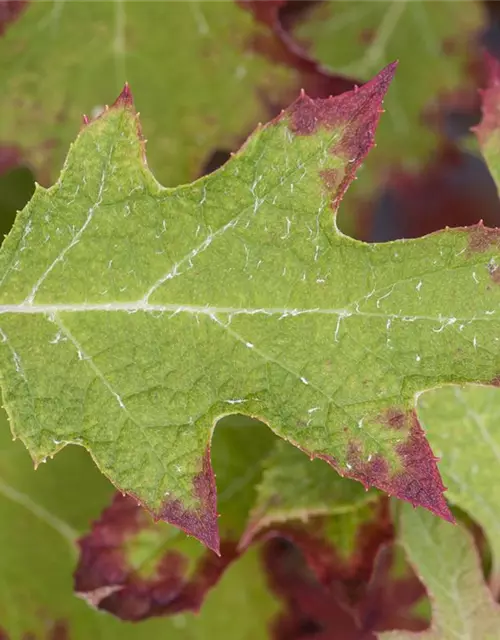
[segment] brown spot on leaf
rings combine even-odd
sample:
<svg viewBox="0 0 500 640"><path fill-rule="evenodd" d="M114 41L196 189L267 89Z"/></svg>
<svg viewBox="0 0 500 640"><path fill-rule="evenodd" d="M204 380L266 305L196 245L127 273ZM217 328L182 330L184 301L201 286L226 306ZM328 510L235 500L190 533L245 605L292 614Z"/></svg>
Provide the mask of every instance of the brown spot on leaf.
<svg viewBox="0 0 500 640"><path fill-rule="evenodd" d="M124 620L140 620L155 616L162 616L185 611L198 611L208 590L215 585L228 565L237 557L236 544L232 542L223 542L221 550L224 557L217 557L209 551L204 551L197 561L194 570L189 569L190 559L176 551L167 550L155 565L155 573L150 577L143 577L127 563L125 543L141 531L156 527L147 513L131 498L117 493L110 507L105 509L100 519L93 524L91 533L80 540L80 558L75 574L75 591L97 608L105 610Z"/></svg>
<svg viewBox="0 0 500 640"><path fill-rule="evenodd" d="M336 169L332 168L320 171L320 175L328 191L333 192L337 190L341 183L343 177L342 172Z"/></svg>
<svg viewBox="0 0 500 640"><path fill-rule="evenodd" d="M455 38L451 37L447 37L442 40L441 44L441 48L442 52L446 55L453 55L460 51L460 42Z"/></svg>
<svg viewBox="0 0 500 640"><path fill-rule="evenodd" d="M386 414L383 418L389 427L399 430L406 428L408 425L408 419L409 417L407 413L398 408L390 408L386 413Z"/></svg>
<svg viewBox="0 0 500 640"><path fill-rule="evenodd" d="M69 640L70 636L69 637L68 623L64 620L57 620L54 624L47 637L47 640Z"/></svg>
<svg viewBox="0 0 500 640"><path fill-rule="evenodd" d="M493 228L485 227L482 221L469 229L468 247L469 251L476 253L485 251L492 246L500 246L500 228Z"/></svg>
<svg viewBox="0 0 500 640"><path fill-rule="evenodd" d="M365 45L369 45L373 42L377 35L377 33L376 29L370 28L365 28L360 31L359 36L359 41Z"/></svg>

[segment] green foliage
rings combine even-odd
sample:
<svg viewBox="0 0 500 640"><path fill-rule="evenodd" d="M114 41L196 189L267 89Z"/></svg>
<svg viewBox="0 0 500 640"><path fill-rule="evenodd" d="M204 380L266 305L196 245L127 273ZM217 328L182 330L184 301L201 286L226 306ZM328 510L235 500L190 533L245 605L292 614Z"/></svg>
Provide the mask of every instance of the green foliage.
<svg viewBox="0 0 500 640"><path fill-rule="evenodd" d="M67 3L0 3L1 108L0 137L0 224L7 237L0 250L0 375L5 413L0 414L0 640L72 638L288 640L318 636L327 640L493 640L500 636L499 452L500 344L498 335L500 232L475 221L500 219L500 205L494 192L500 183L500 64L487 57L488 87L481 95L483 115L475 133L488 168L480 164L467 127L478 119L478 87L482 80L481 43L495 47L496 4L408 2L200 2ZM402 223L412 209L435 218L433 235L384 243L360 242L339 231L363 221L362 238L398 237L398 231L378 228L393 194ZM475 161L470 190L453 168ZM199 178L228 151L241 148L217 171ZM357 172L361 181L340 204ZM459 228L439 230L445 218ZM116 103L104 107L125 86Z"/></svg>
<svg viewBox="0 0 500 640"><path fill-rule="evenodd" d="M419 401L419 414L434 452L441 458L439 467L444 483L447 488L447 498L466 512L483 527L493 554L495 575L497 580L500 572L500 549L499 524L496 512L500 499L500 434L498 430L500 415L500 389L493 387L476 386L462 387L453 386L424 394Z"/></svg>
<svg viewBox="0 0 500 640"><path fill-rule="evenodd" d="M246 12L229 2L147 2L106 2L97 2L87 5L76 0L55 4L33 1L0 41L2 104L0 139L17 143L41 182L50 184L57 176L82 113L95 116L118 94L127 79L139 96L138 107L142 111L145 136L154 141L149 160L156 176L170 186L196 178L214 148L236 149L247 131L260 119L270 117L263 96L271 103L288 95L295 82L294 71L272 63L252 50L252 42L260 37L262 30Z"/></svg>
<svg viewBox="0 0 500 640"><path fill-rule="evenodd" d="M407 633L398 631L379 635L380 640L440 640L446 638L470 638L476 640L493 640L500 635L500 607L494 602L490 592L484 583L479 560L471 535L461 527L442 522L422 511L414 511L405 504L401 510L401 525L400 540L411 562L426 586L433 604L432 628L419 634Z"/></svg>

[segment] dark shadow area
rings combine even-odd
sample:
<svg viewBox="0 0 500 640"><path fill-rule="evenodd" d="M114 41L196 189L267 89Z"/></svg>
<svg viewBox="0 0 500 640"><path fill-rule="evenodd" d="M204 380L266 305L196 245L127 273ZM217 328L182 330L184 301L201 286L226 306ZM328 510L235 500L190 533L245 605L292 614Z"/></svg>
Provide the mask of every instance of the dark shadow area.
<svg viewBox="0 0 500 640"><path fill-rule="evenodd" d="M0 241L3 241L3 236L8 233L14 221L17 212L23 209L32 196L35 188L34 177L30 169L26 167L17 167L0 174Z"/></svg>

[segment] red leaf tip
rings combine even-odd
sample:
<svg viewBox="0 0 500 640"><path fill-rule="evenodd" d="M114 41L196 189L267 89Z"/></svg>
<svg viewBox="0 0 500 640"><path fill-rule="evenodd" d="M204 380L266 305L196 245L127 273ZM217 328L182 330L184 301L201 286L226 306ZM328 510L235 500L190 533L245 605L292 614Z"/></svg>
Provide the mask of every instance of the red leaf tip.
<svg viewBox="0 0 500 640"><path fill-rule="evenodd" d="M128 82L126 82L122 91L117 98L113 104L111 108L122 107L132 109L134 105L132 93L129 86Z"/></svg>
<svg viewBox="0 0 500 640"><path fill-rule="evenodd" d="M210 448L203 457L202 469L193 482L193 494L199 505L192 508L186 507L179 499L171 499L164 502L157 517L178 527L186 533L195 537L218 556L220 556L220 541L217 521L216 490L215 478L210 459Z"/></svg>

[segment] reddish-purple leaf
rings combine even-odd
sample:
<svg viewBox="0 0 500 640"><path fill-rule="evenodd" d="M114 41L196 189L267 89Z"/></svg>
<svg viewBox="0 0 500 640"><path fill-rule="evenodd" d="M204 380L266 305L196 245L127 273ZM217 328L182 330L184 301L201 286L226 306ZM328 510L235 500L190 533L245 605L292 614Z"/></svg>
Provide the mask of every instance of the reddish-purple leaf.
<svg viewBox="0 0 500 640"><path fill-rule="evenodd" d="M198 611L207 591L215 585L225 569L237 556L235 543L222 542L222 557L218 558L209 551L204 549L194 540L189 540L168 525L154 523L149 515L131 498L116 494L112 504L93 525L90 533L79 541L81 553L78 566L75 572L75 591L94 606L107 611L125 620L140 620L154 616L167 615L184 611Z"/></svg>

